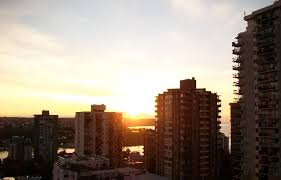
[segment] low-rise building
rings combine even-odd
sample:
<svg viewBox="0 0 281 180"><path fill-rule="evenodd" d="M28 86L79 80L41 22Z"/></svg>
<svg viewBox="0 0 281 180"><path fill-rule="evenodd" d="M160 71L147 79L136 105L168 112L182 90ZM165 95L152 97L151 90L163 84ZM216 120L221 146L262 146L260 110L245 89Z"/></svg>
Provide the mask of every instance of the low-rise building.
<svg viewBox="0 0 281 180"><path fill-rule="evenodd" d="M27 161L32 159L32 146L31 139L23 137L15 136L11 139L9 140L8 149L8 158L14 160L23 161Z"/></svg>
<svg viewBox="0 0 281 180"><path fill-rule="evenodd" d="M66 155L63 157L58 157L58 161L54 164L53 171L53 179L55 180L70 179L79 179L79 177L84 176L86 172L87 173L97 170L109 169L109 159L101 156L95 156L97 155L89 156L79 156L75 153L72 155Z"/></svg>
<svg viewBox="0 0 281 180"><path fill-rule="evenodd" d="M156 175L150 174L145 173L143 170L139 170L134 168L127 167L121 168L110 168L109 159L101 156L77 156L77 153L72 156L59 157L57 162L54 164L53 173L53 180L67 180L90 179L96 179L103 180L107 179L114 180L135 180L139 179L154 180L168 180L167 178L163 178Z"/></svg>

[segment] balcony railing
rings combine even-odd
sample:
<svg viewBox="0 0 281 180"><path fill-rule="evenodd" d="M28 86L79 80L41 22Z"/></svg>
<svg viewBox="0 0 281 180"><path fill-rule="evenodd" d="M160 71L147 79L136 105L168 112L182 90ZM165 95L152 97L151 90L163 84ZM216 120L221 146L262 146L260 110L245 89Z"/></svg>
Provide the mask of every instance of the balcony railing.
<svg viewBox="0 0 281 180"><path fill-rule="evenodd" d="M232 65L233 70L240 71L241 69L242 68L238 65L234 65L233 67Z"/></svg>
<svg viewBox="0 0 281 180"><path fill-rule="evenodd" d="M242 43L238 40L239 41L232 42L232 46L235 47L242 47Z"/></svg>
<svg viewBox="0 0 281 180"><path fill-rule="evenodd" d="M241 53L241 49L237 48L233 49L232 53L236 55L240 55Z"/></svg>

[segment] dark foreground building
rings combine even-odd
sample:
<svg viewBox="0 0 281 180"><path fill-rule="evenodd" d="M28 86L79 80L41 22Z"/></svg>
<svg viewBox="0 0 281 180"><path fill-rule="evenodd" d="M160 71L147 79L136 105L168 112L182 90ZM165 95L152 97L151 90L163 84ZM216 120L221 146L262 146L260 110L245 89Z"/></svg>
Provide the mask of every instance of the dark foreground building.
<svg viewBox="0 0 281 180"><path fill-rule="evenodd" d="M233 179L251 180L253 179L268 180L281 179L281 108L280 104L281 100L281 68L281 1L276 1L271 5L256 11L245 17L248 25L246 31L241 33L236 37L236 41L232 43L234 48L232 53L236 56L232 59L235 64L233 68L236 72L233 77L237 79L234 85L238 87L235 92L237 96L235 103L231 104L232 153L233 175Z"/></svg>
<svg viewBox="0 0 281 180"><path fill-rule="evenodd" d="M170 177L175 180L182 179L196 180L207 179L217 179L219 171L218 139L220 124L220 110L221 102L217 94L205 90L207 89L196 89L196 81L194 78L180 81L180 89L169 89L165 92L157 96L156 101L156 111L157 115L156 126L157 150L156 155L156 170L159 175Z"/></svg>
<svg viewBox="0 0 281 180"><path fill-rule="evenodd" d="M55 161L57 158L57 151L58 147L57 142L57 131L58 119L58 115L51 115L50 116L49 111L42 111L42 114L38 115L34 115L34 126L33 130L34 148L34 155L35 159L40 160L41 160L47 163L51 163Z"/></svg>

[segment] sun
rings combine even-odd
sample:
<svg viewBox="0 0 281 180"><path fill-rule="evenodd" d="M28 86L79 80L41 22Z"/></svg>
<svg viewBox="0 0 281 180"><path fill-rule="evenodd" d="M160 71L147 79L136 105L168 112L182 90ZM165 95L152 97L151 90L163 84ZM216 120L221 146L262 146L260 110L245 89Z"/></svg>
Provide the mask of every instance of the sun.
<svg viewBox="0 0 281 180"><path fill-rule="evenodd" d="M140 112L137 108L129 107L126 109L126 111L124 115L126 118L132 119L136 119L141 118L141 113L143 112Z"/></svg>

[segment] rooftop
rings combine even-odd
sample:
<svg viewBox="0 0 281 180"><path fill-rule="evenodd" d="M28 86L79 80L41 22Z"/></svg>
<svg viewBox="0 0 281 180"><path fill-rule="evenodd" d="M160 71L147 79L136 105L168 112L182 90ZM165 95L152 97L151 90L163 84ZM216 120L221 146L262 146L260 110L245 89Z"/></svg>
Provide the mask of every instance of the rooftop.
<svg viewBox="0 0 281 180"><path fill-rule="evenodd" d="M281 6L281 1L279 0L277 0L277 1L273 3L273 4L263 8L256 11L252 12L253 13L244 17L244 18L246 21L251 19L258 15L268 11L272 10L276 8L280 8Z"/></svg>

